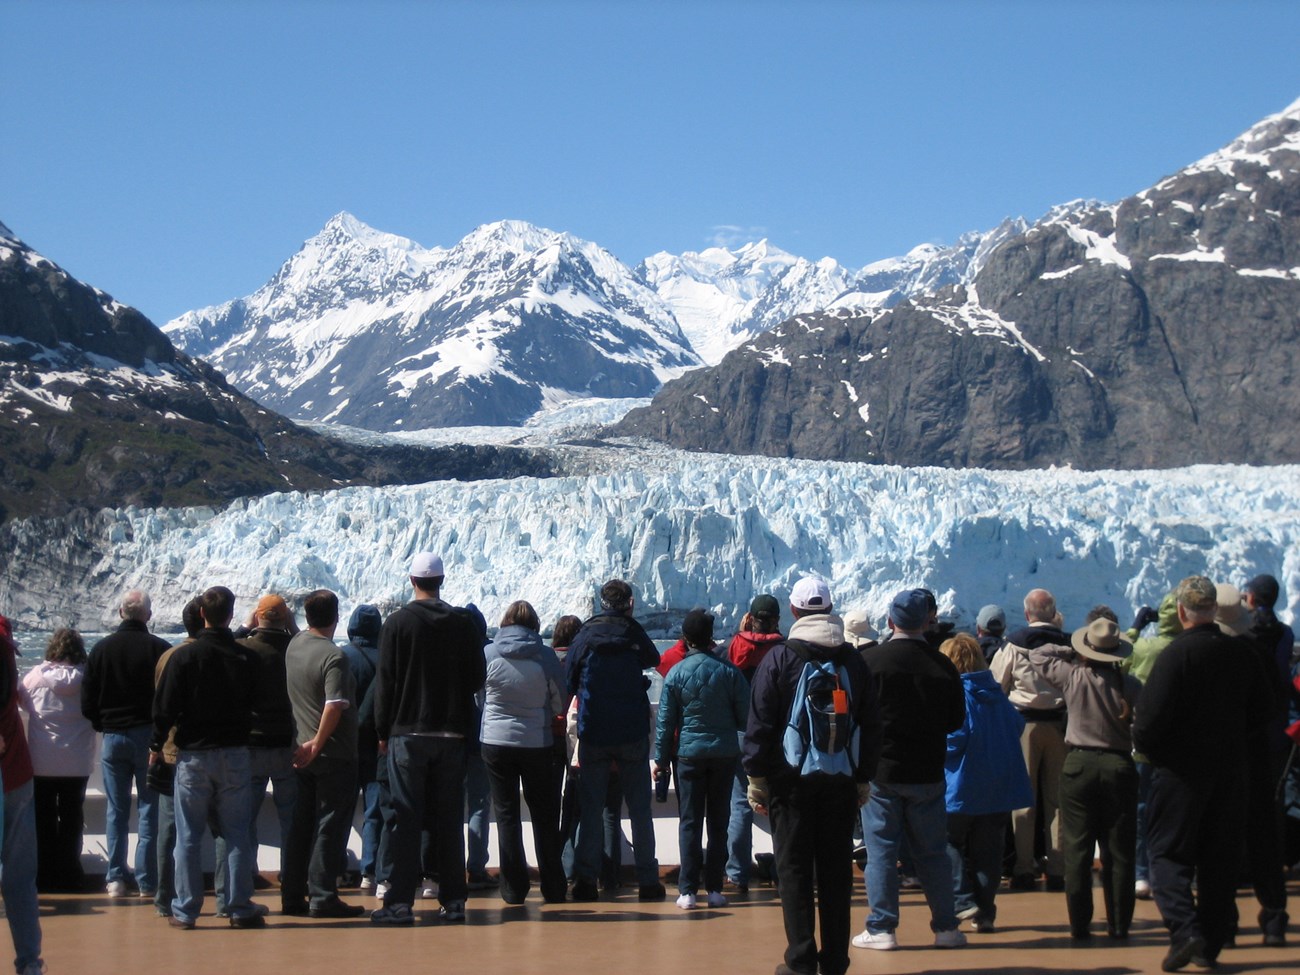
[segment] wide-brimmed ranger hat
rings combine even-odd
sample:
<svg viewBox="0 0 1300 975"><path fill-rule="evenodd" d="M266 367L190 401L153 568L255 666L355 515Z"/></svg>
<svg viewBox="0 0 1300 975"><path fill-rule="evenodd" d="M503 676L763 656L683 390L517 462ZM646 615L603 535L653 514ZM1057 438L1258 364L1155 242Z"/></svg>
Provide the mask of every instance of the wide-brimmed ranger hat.
<svg viewBox="0 0 1300 975"><path fill-rule="evenodd" d="M1120 662L1128 658L1132 651L1132 643L1120 630L1115 622L1104 617L1094 620L1086 626L1074 632L1071 639L1072 646L1080 655L1096 661L1109 663Z"/></svg>

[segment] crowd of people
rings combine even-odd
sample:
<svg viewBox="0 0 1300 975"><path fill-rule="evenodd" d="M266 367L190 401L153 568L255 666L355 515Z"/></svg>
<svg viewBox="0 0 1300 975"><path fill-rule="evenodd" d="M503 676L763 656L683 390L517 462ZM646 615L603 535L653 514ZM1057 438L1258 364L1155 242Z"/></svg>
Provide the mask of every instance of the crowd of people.
<svg viewBox="0 0 1300 975"><path fill-rule="evenodd" d="M1124 630L1110 607L1099 606L1068 631L1050 591L1034 589L1023 598L1024 626L1011 628L1001 607L985 606L970 635L941 622L930 590L896 593L879 639L862 612L839 614L824 580L805 576L791 589L787 632L776 597L757 594L734 636L715 642L713 615L700 608L685 615L678 644L661 654L636 618L633 588L617 578L602 585L595 615L559 619L547 646L537 611L523 599L509 604L492 634L480 610L443 601L443 560L424 551L408 567L413 598L385 620L372 604L355 608L340 646L338 596L320 589L302 600L303 628L283 596L267 593L238 628L232 591L214 585L184 607L186 638L173 647L150 631L151 599L135 590L121 599L119 628L87 651L76 630L56 630L41 662L19 681L8 621L0 616L0 768L4 791L0 886L21 975L43 972L38 892L82 891L82 809L98 743L104 784L108 896L149 897L172 928L194 929L207 897L201 857L207 834L215 836L215 913L235 928L264 928L256 819L269 790L280 828L279 912L328 919L359 918L367 909L340 896L350 830L361 802L359 890L380 900L369 916L374 925L413 925L417 898L437 899L442 923L464 923L468 891L495 887L506 904L524 904L536 875L544 903L595 901L620 882L622 808L630 821L637 897L649 903L667 898L655 849L652 797L674 782L679 812L678 908L721 907L750 890L755 815L768 817L788 949L776 975L843 975L851 949L894 950L903 887L923 890L936 948L961 948L967 935L995 931L999 889L1062 891L1072 939L1093 938L1095 853L1107 938L1127 939L1137 898L1153 898L1171 937L1163 969L1210 968L1239 935L1235 887L1252 883L1264 944L1286 943L1286 866L1300 861L1300 664L1293 632L1274 615L1280 586L1267 574L1237 588L1192 575ZM853 849L860 828L869 915L852 935ZM496 821L499 875L488 875L488 805ZM521 796L530 820L536 871L526 861ZM664 676L656 710L647 695L651 668ZM132 794L137 818L134 862L128 863Z"/></svg>

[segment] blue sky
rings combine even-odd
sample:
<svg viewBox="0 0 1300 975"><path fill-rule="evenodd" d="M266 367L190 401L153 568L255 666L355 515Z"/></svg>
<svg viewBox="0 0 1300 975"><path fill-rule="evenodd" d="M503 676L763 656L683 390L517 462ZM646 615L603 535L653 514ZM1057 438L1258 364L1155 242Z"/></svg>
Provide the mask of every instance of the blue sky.
<svg viewBox="0 0 1300 975"><path fill-rule="evenodd" d="M792 253L857 266L1018 216L1032 217L1075 197L1115 200L1150 185L1300 98L1300 2L1251 2L857 2L738 0L458 2L0 0L0 220L43 254L162 324L183 311L251 293L338 210L428 246L451 246L478 224L517 218L596 241L630 265L659 250L677 252L765 237Z"/></svg>

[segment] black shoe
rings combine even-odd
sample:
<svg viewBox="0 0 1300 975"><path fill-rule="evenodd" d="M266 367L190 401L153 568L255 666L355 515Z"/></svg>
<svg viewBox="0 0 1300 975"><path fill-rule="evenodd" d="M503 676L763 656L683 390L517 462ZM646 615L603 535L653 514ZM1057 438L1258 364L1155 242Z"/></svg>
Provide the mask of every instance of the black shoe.
<svg viewBox="0 0 1300 975"><path fill-rule="evenodd" d="M1057 875L1047 875L1044 884L1044 889L1049 892L1061 892L1065 890L1064 877Z"/></svg>
<svg viewBox="0 0 1300 975"><path fill-rule="evenodd" d="M466 919L465 905L463 901L453 901L441 906L439 913L439 917L443 923L464 923Z"/></svg>
<svg viewBox="0 0 1300 975"><path fill-rule="evenodd" d="M1263 945L1270 947L1281 947L1286 945L1286 938L1284 933L1280 932L1265 932L1263 935Z"/></svg>
<svg viewBox="0 0 1300 975"><path fill-rule="evenodd" d="M298 901L290 901L282 902L281 914L288 916L294 916L303 917L308 916L310 912L308 903L305 899Z"/></svg>
<svg viewBox="0 0 1300 975"><path fill-rule="evenodd" d="M666 890L663 883L657 883L641 885L638 890L638 901L645 902L663 901L666 897Z"/></svg>
<svg viewBox="0 0 1300 975"><path fill-rule="evenodd" d="M1036 889L1036 879L1033 873L1023 873L1013 875L1009 883L1009 888L1014 891L1031 891Z"/></svg>
<svg viewBox="0 0 1300 975"><path fill-rule="evenodd" d="M570 899L575 902L593 902L599 900L599 892L594 882L587 880L579 880L574 883L570 895Z"/></svg>
<svg viewBox="0 0 1300 975"><path fill-rule="evenodd" d="M266 925L265 917L260 914L249 914L251 915L233 916L229 917L229 924L231 928L244 929L255 929L264 928Z"/></svg>
<svg viewBox="0 0 1300 975"><path fill-rule="evenodd" d="M319 907L310 908L309 915L313 918L336 919L348 919L360 917L367 910L363 906L347 904L337 899L326 903Z"/></svg>
<svg viewBox="0 0 1300 975"><path fill-rule="evenodd" d="M1206 948L1203 939L1195 937L1173 943L1162 963L1162 970L1168 972L1179 971L1194 961L1199 967L1212 967L1213 963L1206 960Z"/></svg>

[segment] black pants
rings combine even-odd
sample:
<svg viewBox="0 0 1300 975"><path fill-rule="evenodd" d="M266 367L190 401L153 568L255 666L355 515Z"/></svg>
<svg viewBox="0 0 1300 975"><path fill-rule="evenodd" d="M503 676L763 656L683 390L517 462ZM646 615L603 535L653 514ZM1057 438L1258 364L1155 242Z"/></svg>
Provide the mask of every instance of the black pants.
<svg viewBox="0 0 1300 975"><path fill-rule="evenodd" d="M482 744L482 755L490 783L497 828L502 898L508 903L522 903L531 887L523 843L520 791L528 807L537 859L542 896L548 902L563 902L566 894L566 880L561 856L560 821L560 795L554 770L555 752L552 747L528 748Z"/></svg>
<svg viewBox="0 0 1300 975"><path fill-rule="evenodd" d="M1061 830L1067 909L1073 933L1086 933L1093 917L1092 866L1094 845L1100 848L1102 867L1101 880L1108 930L1124 935L1128 932L1134 911L1137 787L1138 779L1135 764L1128 754L1072 748L1066 756L1060 787Z"/></svg>
<svg viewBox="0 0 1300 975"><path fill-rule="evenodd" d="M769 806L777 873L787 945L785 964L796 973L842 975L848 968L853 878L851 853L854 822L858 819L856 783L846 777L798 778L773 787ZM820 919L821 947L819 951L814 930L815 919Z"/></svg>
<svg viewBox="0 0 1300 975"><path fill-rule="evenodd" d="M1247 826L1244 835L1247 869L1260 910L1257 918L1264 934L1285 934L1288 919L1287 894L1283 854L1282 814L1276 795L1276 786L1283 764L1271 762L1266 742L1254 745L1249 760L1247 795ZM1236 905L1233 901L1234 921Z"/></svg>
<svg viewBox="0 0 1300 975"><path fill-rule="evenodd" d="M1174 943L1197 937L1203 938L1210 958L1215 958L1230 935L1235 921L1234 897L1240 835L1245 823L1245 770L1240 768L1209 769L1203 777L1188 779L1160 766L1154 770L1148 810L1148 836L1153 896ZM1195 880L1196 895L1191 891Z"/></svg>
<svg viewBox="0 0 1300 975"><path fill-rule="evenodd" d="M357 761L318 756L305 768L297 769L298 794L291 826L284 845L281 890L282 899L289 904L310 895L310 907L321 908L337 899L337 881L344 867L346 846L356 804L357 782Z"/></svg>
<svg viewBox="0 0 1300 975"><path fill-rule="evenodd" d="M52 777L36 776L34 780L34 807L37 838L37 887L42 893L79 892L83 888L84 876L81 864L82 842L84 824L83 809L88 777Z"/></svg>

